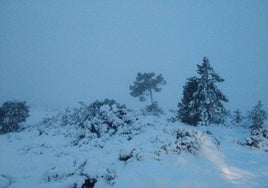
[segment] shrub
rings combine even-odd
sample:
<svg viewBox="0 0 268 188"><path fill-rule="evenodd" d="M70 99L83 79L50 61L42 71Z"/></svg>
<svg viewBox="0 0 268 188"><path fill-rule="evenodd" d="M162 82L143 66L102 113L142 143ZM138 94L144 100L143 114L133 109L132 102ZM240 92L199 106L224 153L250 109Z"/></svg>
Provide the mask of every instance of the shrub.
<svg viewBox="0 0 268 188"><path fill-rule="evenodd" d="M119 160L122 161L126 162L131 159L136 159L134 160L141 161L143 159L143 155L141 153L140 148L139 150L135 148L123 148L125 149L121 149L119 153Z"/></svg>
<svg viewBox="0 0 268 188"><path fill-rule="evenodd" d="M142 112L146 115L155 115L157 116L163 114L163 110L159 107L158 103L155 101L153 104L146 106L144 112Z"/></svg>
<svg viewBox="0 0 268 188"><path fill-rule="evenodd" d="M102 101L96 101L87 106L85 103L80 103L80 105L72 110L68 109L65 112L61 117L61 123L64 125L76 125L82 128L88 129L92 133L97 135L97 137L100 137L107 133L112 134L116 133L119 127L124 127L122 126L133 124L134 119L128 116L128 110L125 105L121 105L114 100L106 99Z"/></svg>
<svg viewBox="0 0 268 188"><path fill-rule="evenodd" d="M29 117L29 106L24 102L8 101L4 103L3 103L1 108L0 109L0 133L3 134L19 130L20 126L21 123L26 121L27 117Z"/></svg>
<svg viewBox="0 0 268 188"><path fill-rule="evenodd" d="M88 178L90 179L85 179L85 182L82 186L82 188L94 188L94 186L97 181L97 179L93 178Z"/></svg>
<svg viewBox="0 0 268 188"><path fill-rule="evenodd" d="M268 151L268 129L266 128L258 128L260 129L255 129L251 130L251 136L246 139L245 145L249 145L248 146L257 148L262 149L265 151Z"/></svg>
<svg viewBox="0 0 268 188"><path fill-rule="evenodd" d="M201 144L200 137L203 135L199 132L195 131L188 131L181 129L183 130L177 130L176 135L176 139L175 144L176 146L175 151L179 153L183 152L190 153L196 155L199 151L201 146L199 145Z"/></svg>
<svg viewBox="0 0 268 188"><path fill-rule="evenodd" d="M212 140L213 137L206 134L200 131L194 130L183 129L179 128L180 129L168 130L164 130L164 136L163 134L156 137L152 142L155 145L157 145L157 150L154 152L157 156L157 161L159 156L164 153L164 154L175 153L179 154L184 153L188 153L193 155L197 155L200 151L202 146L205 142L210 142L213 146L217 146L218 143L212 142L215 140Z"/></svg>

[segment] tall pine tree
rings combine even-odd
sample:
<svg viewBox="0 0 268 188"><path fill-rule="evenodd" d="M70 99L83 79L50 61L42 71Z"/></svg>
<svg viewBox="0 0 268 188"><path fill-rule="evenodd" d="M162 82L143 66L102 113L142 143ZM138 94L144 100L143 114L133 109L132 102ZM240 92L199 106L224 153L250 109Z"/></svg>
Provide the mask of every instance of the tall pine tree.
<svg viewBox="0 0 268 188"><path fill-rule="evenodd" d="M140 102L141 101L145 101L146 99L146 97L150 96L151 101L151 105L153 106L155 102L153 99L153 92L160 92L161 90L161 85L165 85L167 83L164 79L164 77L160 74L156 76L155 73L151 72L152 73L138 73L133 85L130 85L130 95L134 97L139 97Z"/></svg>
<svg viewBox="0 0 268 188"><path fill-rule="evenodd" d="M196 125L201 122L204 125L214 124L212 123L218 124L222 123L226 114L226 110L222 102L228 102L227 98L218 88L216 84L224 81L224 79L219 76L213 69L210 64L208 59L205 56L201 65L197 65L197 72L200 77L195 77L189 78L184 88L182 101L178 104L179 110L179 117L182 122L192 125Z"/></svg>

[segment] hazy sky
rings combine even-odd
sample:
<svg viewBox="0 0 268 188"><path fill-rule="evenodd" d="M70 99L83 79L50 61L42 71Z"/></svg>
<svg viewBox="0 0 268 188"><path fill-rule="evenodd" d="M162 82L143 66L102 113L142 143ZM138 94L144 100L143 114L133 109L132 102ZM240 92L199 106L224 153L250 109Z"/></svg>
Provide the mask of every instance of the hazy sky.
<svg viewBox="0 0 268 188"><path fill-rule="evenodd" d="M215 71L225 78L225 82L218 85L230 100L228 107L232 108L250 109L260 98L267 108L268 102L268 1L245 1L173 1L169 0L121 1L75 1L59 0L55 1L7 0L0 0L0 96L1 102L14 99L26 100L33 105L72 105L79 101L92 102L97 99L113 98L134 108L145 105L129 95L129 85L133 83L137 72L151 72L162 73L168 83L156 97L162 107L177 109L177 104L182 96L182 88L187 78L196 75L196 64L200 64L203 57L208 57Z"/></svg>

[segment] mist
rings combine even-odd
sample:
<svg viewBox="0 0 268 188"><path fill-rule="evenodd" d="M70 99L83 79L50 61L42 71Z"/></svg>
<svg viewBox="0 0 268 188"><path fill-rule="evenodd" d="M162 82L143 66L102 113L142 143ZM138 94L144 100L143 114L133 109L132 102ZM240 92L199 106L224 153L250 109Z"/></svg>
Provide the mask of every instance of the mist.
<svg viewBox="0 0 268 188"><path fill-rule="evenodd" d="M64 1L29 1L0 1L0 97L1 102L8 100L25 100L32 106L68 106L73 105L80 101L90 103L97 99L112 98L132 108L139 108L149 103L142 103L136 98L131 97L129 93L129 86L134 82L137 72L154 72L158 74L162 74L167 82L162 91L154 96L160 106L166 109L177 109L177 103L181 100L183 86L188 78L196 75L196 65L201 63L203 57L207 55L214 70L226 80L218 86L229 99L228 108L248 110L261 99L267 109L268 103L268 1L199 1Z"/></svg>

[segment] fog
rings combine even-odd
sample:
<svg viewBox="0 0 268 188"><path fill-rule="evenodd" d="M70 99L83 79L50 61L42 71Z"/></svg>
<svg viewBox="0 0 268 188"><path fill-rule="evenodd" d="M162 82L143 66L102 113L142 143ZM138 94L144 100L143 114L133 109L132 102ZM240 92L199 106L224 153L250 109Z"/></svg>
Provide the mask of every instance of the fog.
<svg viewBox="0 0 268 188"><path fill-rule="evenodd" d="M177 104L182 96L182 88L187 78L196 75L196 65L201 63L202 57L207 56L214 70L226 80L217 86L227 95L230 101L226 106L231 109L237 109L248 110L260 100L268 107L268 1L150 1L44 1L18 0L16 1L0 1L0 102L8 100L25 100L33 106L70 106L82 101L89 103L97 99L112 98L126 104L131 108L139 108L149 103L143 103L129 95L129 87L135 79L137 72L154 72L158 74L162 73L167 82L162 91L154 96L161 106L166 109L177 109Z"/></svg>

